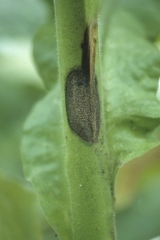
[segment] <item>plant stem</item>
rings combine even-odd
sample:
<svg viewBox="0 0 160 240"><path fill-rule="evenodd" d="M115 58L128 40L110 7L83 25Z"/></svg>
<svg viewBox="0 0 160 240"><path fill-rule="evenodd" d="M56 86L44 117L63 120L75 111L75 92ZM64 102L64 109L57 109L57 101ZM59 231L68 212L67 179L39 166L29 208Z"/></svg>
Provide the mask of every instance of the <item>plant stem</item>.
<svg viewBox="0 0 160 240"><path fill-rule="evenodd" d="M58 50L59 60L59 68L61 88L62 103L66 141L66 169L68 174L70 201L70 205L72 220L72 225L73 239L68 240L115 240L114 213L114 196L113 191L111 188L111 167L109 161L109 152L106 138L105 121L103 106L103 102L101 82L100 56L98 47L96 50L96 56L95 69L97 77L100 102L100 128L98 141L93 143L88 143L84 141L72 131L69 125L66 113L65 94L66 77L71 70L76 67L77 68L81 65L82 53L82 45L84 37L84 33L86 28L92 19L90 12L95 12L92 7L92 1L72 0L55 0L56 21L57 29Z"/></svg>

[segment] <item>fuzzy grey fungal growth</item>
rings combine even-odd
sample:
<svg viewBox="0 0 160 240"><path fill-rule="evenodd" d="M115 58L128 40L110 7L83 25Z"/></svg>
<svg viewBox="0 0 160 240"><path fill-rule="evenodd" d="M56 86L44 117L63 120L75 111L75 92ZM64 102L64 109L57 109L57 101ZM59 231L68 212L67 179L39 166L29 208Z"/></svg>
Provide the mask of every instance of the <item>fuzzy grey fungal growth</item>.
<svg viewBox="0 0 160 240"><path fill-rule="evenodd" d="M73 131L84 140L87 142L93 143L97 141L99 131L100 117L100 110L98 93L97 88L97 82L95 78L95 86L90 89L89 78L82 69L73 69L68 75L66 81L66 85L65 89L66 95L66 108L68 120L70 126Z"/></svg>
<svg viewBox="0 0 160 240"><path fill-rule="evenodd" d="M93 143L97 142L100 124L100 106L98 93L97 86L97 80L94 71L94 65L93 67L95 54L92 49L96 50L95 47L90 47L89 27L86 27L84 34L84 38L83 42L81 46L82 48L82 52L81 67L72 69L68 74L66 78L65 92L66 102L66 110L67 114L68 122L72 130L86 142Z"/></svg>

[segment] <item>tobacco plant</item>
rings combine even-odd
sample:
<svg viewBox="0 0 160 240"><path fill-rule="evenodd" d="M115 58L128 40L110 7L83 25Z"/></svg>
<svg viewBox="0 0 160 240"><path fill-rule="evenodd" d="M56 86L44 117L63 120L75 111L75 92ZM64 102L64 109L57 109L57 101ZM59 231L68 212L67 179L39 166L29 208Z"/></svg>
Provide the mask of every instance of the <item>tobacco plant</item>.
<svg viewBox="0 0 160 240"><path fill-rule="evenodd" d="M35 106L26 122L24 129L23 148L24 171L27 179L33 183L46 217L58 235L61 240L116 240L115 217L115 182L118 168L128 161L143 154L160 143L160 105L156 97L157 84L160 73L160 53L156 44L158 37L160 20L158 12L160 5L158 1L148 1L139 8L138 1L117 1L55 0L54 5L56 30L53 22L48 27L56 36L56 42L52 34L49 35L51 44L55 50L57 45L58 65L58 76L55 67L55 56L50 55L50 62L54 71L50 71L47 61L43 59L44 65L38 69L44 80L44 84L49 90L45 97ZM153 9L157 14L152 15L149 9ZM38 59L35 46L33 55ZM46 32L42 30L39 34L43 35Z"/></svg>

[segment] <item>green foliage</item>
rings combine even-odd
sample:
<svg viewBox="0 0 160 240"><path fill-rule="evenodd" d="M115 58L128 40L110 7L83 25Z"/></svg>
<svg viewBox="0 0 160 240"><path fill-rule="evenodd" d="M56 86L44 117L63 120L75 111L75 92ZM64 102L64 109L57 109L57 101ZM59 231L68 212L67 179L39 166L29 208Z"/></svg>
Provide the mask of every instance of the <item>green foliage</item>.
<svg viewBox="0 0 160 240"><path fill-rule="evenodd" d="M116 8L113 13L107 31L107 35L103 34L105 38L102 42L104 42L102 63L103 75L102 74L103 84L104 107L106 122L106 126L107 150L110 157L110 170L134 158L143 154L150 149L158 145L160 140L160 105L156 98L156 93L157 83L160 73L159 67L160 63L160 54L153 41L149 41L149 37L153 39L157 34L157 26L159 23L159 18L153 19L149 14L148 23L154 22L156 31L150 31L142 20L141 16L134 6L130 7L125 5ZM76 143L76 138L73 134L73 142L71 135L67 135L69 130L65 133L67 137L69 136L70 145L65 146L65 140L63 130L64 125L66 126L66 119L63 119L59 94L59 88L53 76L53 69L56 69L56 63L54 57L51 53L55 47L56 43L49 40L53 34L49 25L44 27L36 37L34 43L34 54L37 66L47 86L54 85L54 89L35 107L26 123L24 131L23 147L24 167L27 178L32 181L38 193L43 208L48 219L59 235L63 239L72 239L71 229L73 230L74 221L71 216L77 209L72 201L77 202L76 198L72 199L75 187L78 195L79 189L74 186L79 183L79 188L84 185L86 180L83 174L83 170L80 175L81 182L74 177L70 179L70 174L76 170L75 164L80 169L79 162L89 170L90 157L94 159L90 150L80 142ZM149 10L147 5L145 9L141 10L145 17ZM81 151L82 156L76 153L77 145ZM87 155L88 163L81 162ZM43 44L46 44L45 49L45 57L42 49ZM84 195L81 193L76 197L80 199ZM74 159L75 165L70 162L69 159ZM91 171L86 170L88 177ZM106 25L102 22L101 29ZM66 71L63 69L63 77ZM112 176L111 182L115 181ZM45 32L45 38L42 36ZM69 183L72 186L70 190ZM155 3L154 7L157 8Z"/></svg>
<svg viewBox="0 0 160 240"><path fill-rule="evenodd" d="M40 25L44 23L45 23L48 18L47 7L46 3L44 1L34 0L35 1L29 0L22 0L24 1L18 0L13 1L11 0L4 0L6 1L1 1L0 6L0 23L1 21L0 36L3 37L15 37L13 38L22 37L26 37L25 38L32 35L38 27ZM36 10L36 15L35 12L35 8Z"/></svg>
<svg viewBox="0 0 160 240"><path fill-rule="evenodd" d="M107 145L102 145L106 158L99 154L100 144L93 148L84 144L77 136L66 130L68 126L66 120L62 114L64 110L61 103L64 97L60 92L57 70L56 36L54 22L45 23L47 19L51 21L50 11L45 3L49 2L50 10L52 5L51 1L21 1L17 0L13 2L7 0L1 9L0 19L2 24L0 31L2 37L27 38L33 34L38 27L39 29L33 40L33 55L39 73L42 78L47 89L51 90L34 108L25 124L24 131L23 147L24 168L27 179L33 183L47 219L62 239L73 239L74 223L85 229L86 233L82 233L81 239L87 238L94 227L100 225L101 217L96 213L100 210L110 212L110 218L113 212L110 206L110 201L104 194L102 199L103 188L100 184L100 177L104 175L104 185L109 187L114 185L115 168L132 159L143 154L150 149L159 144L160 136L160 105L156 98L157 83L160 73L160 54L155 44L159 33L160 16L159 18L160 3L156 0L148 1L134 1L118 0L114 6L110 1L102 1L102 9L100 15L100 22L102 58L102 77L104 104L104 118L106 131ZM1 118L0 123L1 130L0 143L1 152L0 167L2 172L7 172L7 177L1 174L0 179L1 192L0 197L0 235L2 239L27 239L41 239L43 234L44 240L54 239L53 233L39 212L36 196L23 185L24 179L21 166L19 149L22 124L34 102L45 94L44 90L36 83L35 77L30 74L31 70L27 66L27 73L22 67L22 61L26 65L25 54L22 58L15 54L10 62L8 53L3 54L3 44L0 50L2 54L0 59L2 67L0 71L1 82L0 86L0 98L1 102L0 111ZM159 235L159 178L157 177L154 182L147 183L146 188L141 190L129 208L117 213L118 240L131 239L131 231L134 240L145 240ZM19 60L18 65L21 71L13 74L12 70L17 56ZM79 49L74 55L81 54L80 44L81 40L77 36ZM102 166L109 170L111 177L108 182L107 174ZM68 65L79 64L79 60L69 61ZM89 222L93 227L89 229L85 221ZM19 176L16 182L11 175ZM66 135L68 138L69 145L66 145ZM105 164L109 156L110 164ZM78 205L80 198L84 200ZM86 218L89 212L91 218ZM79 212L84 221L79 216ZM33 85L29 84L33 81ZM139 180L138 184L142 184Z"/></svg>
<svg viewBox="0 0 160 240"><path fill-rule="evenodd" d="M47 240L54 239L54 232L46 222L39 206L37 196L29 184L29 190L26 186L26 182L24 178L21 161L20 146L22 127L24 121L33 103L40 99L40 96L44 95L44 91L34 86L30 86L13 82L14 83L8 82L10 78L5 78L4 82L1 78L0 97L1 104L0 109L0 113L1 117L0 122L1 133L0 138L0 166L1 172L0 183L1 187L0 196L1 202L0 227L0 235L2 239L13 240L21 240L22 238L27 240L32 239L40 239Z"/></svg>
<svg viewBox="0 0 160 240"><path fill-rule="evenodd" d="M132 205L130 208L126 209L125 210L124 212L120 212L117 218L117 229L118 239L129 240L127 239L134 240L140 240L138 239L144 240L149 239L155 236L159 235L159 221L160 223L159 207L160 191L156 191L158 190L160 186L160 182L159 173L156 174L149 182L148 179L145 183L141 183L141 191L138 191L137 197L133 200ZM126 226L126 230L124 232L124 225ZM135 234L131 234L132 231Z"/></svg>
<svg viewBox="0 0 160 240"><path fill-rule="evenodd" d="M151 148L159 144L160 138L160 105L156 97L157 84L160 73L160 52L155 46L153 42L148 41L147 33L141 22L130 13L120 9L116 11L112 19L105 47L103 74L103 78L105 79L104 92L106 101L105 105L106 113L106 117L108 124L108 139L110 142L110 149L112 156L122 163L132 159L143 154Z"/></svg>
<svg viewBox="0 0 160 240"><path fill-rule="evenodd" d="M51 223L54 227L56 231L60 232L60 233L65 240L71 235L71 231L69 211L69 207L68 184L65 167L65 160L64 156L65 152L64 137L62 126L62 116L59 98L59 88L55 87L46 97L46 98L37 104L25 126L25 129L23 141L23 151L24 169L28 180L32 181L37 190L41 204L42 205L46 215ZM29 149L29 152L25 151L25 149Z"/></svg>
<svg viewBox="0 0 160 240"><path fill-rule="evenodd" d="M41 27L37 33L34 39L33 55L34 57L38 72L39 72L43 80L46 87L46 88L51 89L54 85L57 80L58 76L57 71L57 49L56 38L54 22L49 23L51 24L47 24Z"/></svg>
<svg viewBox="0 0 160 240"><path fill-rule="evenodd" d="M44 90L40 84L41 80L37 76L32 64L30 57L30 51L31 37L35 32L37 28L49 18L46 3L38 0L29 1L21 0L23 1L15 0L16 1L5 0L0 2L0 22L1 20L0 34L0 103L0 174L0 239L5 240L32 240L46 240L55 239L53 231L46 221L38 202L37 196L31 185L26 182L22 168L20 147L22 134L22 129L23 123L29 112L33 104L44 95Z"/></svg>
<svg viewBox="0 0 160 240"><path fill-rule="evenodd" d="M36 205L37 204L34 192L30 191L22 185L17 182L13 179L8 178L1 174L0 179L0 187L1 191L0 196L0 233L1 239L14 240L20 239L29 240L41 240L40 229L40 222L38 219L38 209ZM27 208L27 213L26 211Z"/></svg>

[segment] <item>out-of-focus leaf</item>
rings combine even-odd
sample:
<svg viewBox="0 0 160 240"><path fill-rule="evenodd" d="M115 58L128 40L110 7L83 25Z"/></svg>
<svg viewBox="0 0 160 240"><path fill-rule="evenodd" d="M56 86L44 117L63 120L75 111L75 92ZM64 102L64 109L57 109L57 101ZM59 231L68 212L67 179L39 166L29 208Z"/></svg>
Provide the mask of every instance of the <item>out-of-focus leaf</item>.
<svg viewBox="0 0 160 240"><path fill-rule="evenodd" d="M139 0L130 1L132 0L125 1L127 0L119 0L116 2L123 6L123 7L129 11L140 21L144 28L146 32L146 37L151 40L154 41L156 37L160 30L159 29L160 20L159 13L160 5L160 1L156 0L149 1L143 0L139 1Z"/></svg>
<svg viewBox="0 0 160 240"><path fill-rule="evenodd" d="M0 137L0 169L9 174L14 175L24 176L23 172L22 167L20 152L20 144L22 132L22 126L24 121L34 102L38 100L42 96L44 95L44 91L34 86L30 86L24 85L9 81L7 81L8 79L1 76L0 87L0 132L1 132ZM17 76L15 75L13 78Z"/></svg>
<svg viewBox="0 0 160 240"><path fill-rule="evenodd" d="M13 179L9 179L1 174L0 177L0 238L6 240L37 240L41 239L40 224L38 216L38 209L36 205L36 200L35 196L32 192L28 190Z"/></svg>
<svg viewBox="0 0 160 240"><path fill-rule="evenodd" d="M39 31L37 33L34 39L33 52L33 54L38 71L42 78L46 87L50 90L57 80L58 72L57 53L56 37L55 26L54 22L49 23L51 24L47 24L41 27Z"/></svg>
<svg viewBox="0 0 160 240"><path fill-rule="evenodd" d="M158 146L147 152L144 155L137 158L124 164L122 168L119 169L118 174L116 178L116 210L121 211L131 204L131 203L137 194L140 190L149 178L153 179L157 173L159 176L160 170L160 146Z"/></svg>
<svg viewBox="0 0 160 240"><path fill-rule="evenodd" d="M110 153L116 161L124 162L130 160L143 154L147 151L160 143L160 104L156 98L157 84L160 74L160 52L152 42L148 41L146 34L146 30L140 21L132 14L121 9L118 9L114 14L106 41L104 58L103 73L105 97L106 101L105 103L108 134L108 139L110 146Z"/></svg>
<svg viewBox="0 0 160 240"><path fill-rule="evenodd" d="M43 1L35 0L13 0L15 1L9 0L1 0L0 3L0 23L1 21L0 30L0 34L1 38L12 37L18 37L31 36L36 29L40 25L48 20L48 13L49 9L47 9L48 6Z"/></svg>
<svg viewBox="0 0 160 240"><path fill-rule="evenodd" d="M118 214L117 215L117 224L118 240L144 240L152 238L160 234L160 190L159 192L160 186L160 179L159 175L152 179L152 181L147 181L147 184L141 189L140 190L132 205L126 210Z"/></svg>

